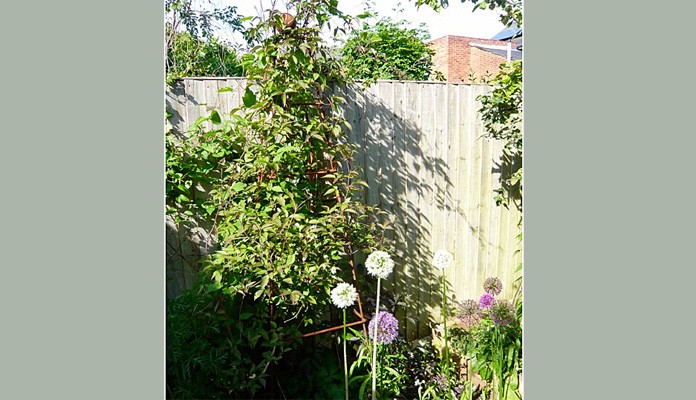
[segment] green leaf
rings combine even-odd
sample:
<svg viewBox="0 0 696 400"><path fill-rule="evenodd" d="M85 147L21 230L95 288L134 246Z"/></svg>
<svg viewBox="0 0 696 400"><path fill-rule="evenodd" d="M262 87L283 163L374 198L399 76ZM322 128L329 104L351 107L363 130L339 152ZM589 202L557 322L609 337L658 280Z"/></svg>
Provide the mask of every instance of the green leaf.
<svg viewBox="0 0 696 400"><path fill-rule="evenodd" d="M250 107L257 103L257 99L255 93L248 88L247 88L244 95L243 96L243 103L246 107Z"/></svg>
<svg viewBox="0 0 696 400"><path fill-rule="evenodd" d="M244 189L247 186L246 183L242 182L236 182L232 185L231 189L233 192L237 192Z"/></svg>
<svg viewBox="0 0 696 400"><path fill-rule="evenodd" d="M269 281L269 275L266 275L262 277L260 285L260 288L263 289L268 285Z"/></svg>
<svg viewBox="0 0 696 400"><path fill-rule="evenodd" d="M224 87L222 88L221 88L217 91L220 93L228 92L232 92L233 90L233 88L231 87Z"/></svg>
<svg viewBox="0 0 696 400"><path fill-rule="evenodd" d="M295 290L290 295L290 299L293 304L296 304L301 294L299 291Z"/></svg>
<svg viewBox="0 0 696 400"><path fill-rule="evenodd" d="M254 313L247 312L246 313L242 313L239 318L240 320L244 320L249 318L254 315L252 314Z"/></svg>
<svg viewBox="0 0 696 400"><path fill-rule="evenodd" d="M263 289L259 289L259 290L255 292L254 296L254 300L258 299L263 293L264 291Z"/></svg>
<svg viewBox="0 0 696 400"><path fill-rule="evenodd" d="M220 124L221 122L221 118L219 114L216 110L212 110L210 116L210 120L215 124Z"/></svg>

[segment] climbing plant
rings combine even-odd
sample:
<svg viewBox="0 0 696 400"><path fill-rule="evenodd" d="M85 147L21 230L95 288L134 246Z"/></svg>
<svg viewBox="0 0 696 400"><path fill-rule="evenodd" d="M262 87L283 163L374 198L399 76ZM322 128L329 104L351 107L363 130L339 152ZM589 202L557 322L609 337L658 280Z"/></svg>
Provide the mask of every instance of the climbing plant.
<svg viewBox="0 0 696 400"><path fill-rule="evenodd" d="M502 65L500 71L492 80L488 82L492 89L489 93L478 97L482 105L479 109L487 136L502 141L504 145L501 176L501 186L498 190L495 198L498 204L502 204L506 206L513 204L521 210L522 190L522 168L521 161L523 153L523 135L522 112L523 103L522 66L522 60L516 60Z"/></svg>
<svg viewBox="0 0 696 400"><path fill-rule="evenodd" d="M239 139L240 153L226 169L227 181L210 192L217 202L216 228L222 248L212 256L207 265L212 289L269 304L269 320L295 321L299 327L313 324L329 300L330 289L341 279L349 279L340 266L349 248L363 248L372 246L371 221L365 206L353 200L358 189L357 173L350 165L353 149L344 137L348 123L342 117L339 106L342 99L332 91L348 80L342 66L332 55L320 36L321 30L334 18L343 18L335 1L295 1L289 3L291 15L272 11L249 32L249 36L257 38L260 42L241 58L249 80L243 94L243 106L231 112L230 134Z"/></svg>
<svg viewBox="0 0 696 400"><path fill-rule="evenodd" d="M320 326L325 319L331 290L340 280L349 281L352 273L345 261L356 250L372 250L381 239L375 209L356 202L362 183L351 160L355 148L344 139L349 123L342 117L340 88L351 82L345 70L319 35L327 27L339 33L350 20L338 10L336 0L322 1L301 0L287 2L287 9L266 11L245 34L254 46L240 59L249 82L240 94L243 104L226 115L214 111L198 120L190 132L181 136L170 134L167 143L167 211L178 220L196 218L212 220L219 248L203 261L204 268L196 292L207 300L205 309L217 317L205 319L220 324L214 346L229 349L222 372L238 386L261 391L282 354L292 348L293 340L302 333ZM252 365L244 367L245 354L256 354Z"/></svg>

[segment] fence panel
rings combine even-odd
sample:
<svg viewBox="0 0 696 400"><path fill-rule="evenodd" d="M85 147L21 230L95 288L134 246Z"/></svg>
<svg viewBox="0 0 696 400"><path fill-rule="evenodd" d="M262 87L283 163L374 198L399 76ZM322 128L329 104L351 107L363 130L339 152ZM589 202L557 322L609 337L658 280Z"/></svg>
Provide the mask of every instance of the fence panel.
<svg viewBox="0 0 696 400"><path fill-rule="evenodd" d="M339 89L339 94L346 99L345 116L353 128L346 137L358 147L353 164L360 167L369 186L363 200L381 207L390 213L391 230L385 234L394 241L396 268L393 276L385 284L385 288L396 294L411 296L410 309L400 311L400 318L409 315L419 318L419 323L406 322L403 326L409 338L427 336L433 324L440 322L441 287L439 271L434 270L431 262L433 253L442 248L454 253L454 266L446 272L451 300L475 299L483 293L482 284L487 277L496 276L505 284L502 297L513 298L515 269L521 260L516 225L520 217L518 209L497 206L493 200L494 190L500 187L500 176L506 164L501 163L502 146L500 142L483 137L485 132L477 110L481 104L475 98L488 90L487 86L428 82L379 81L366 89L356 86ZM173 131L184 132L197 118L217 109L224 118L230 109L240 105L245 80L226 78L185 78L167 90L166 101ZM186 287L173 287L168 286L168 295L176 295ZM233 91L218 93L219 89L226 86L232 87ZM176 270L167 275L178 276Z"/></svg>

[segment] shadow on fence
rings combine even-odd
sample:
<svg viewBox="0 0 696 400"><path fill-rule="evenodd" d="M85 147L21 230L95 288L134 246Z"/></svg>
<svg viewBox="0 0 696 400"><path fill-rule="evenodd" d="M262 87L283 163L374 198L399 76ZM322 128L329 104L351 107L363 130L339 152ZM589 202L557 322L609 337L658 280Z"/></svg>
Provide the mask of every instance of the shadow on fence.
<svg viewBox="0 0 696 400"><path fill-rule="evenodd" d="M367 88L355 86L335 88L337 94L347 99L342 112L349 125L347 139L357 147L351 168L358 169L369 187L360 200L386 211L388 229L385 234L392 244L391 252L396 262L395 271L384 285L390 296L402 300L395 308L405 336L410 339L429 335L431 327L439 321L441 298L440 272L432 267L432 254L439 249L445 249L455 254L455 265L447 271L449 299L463 300L480 294L482 281L489 276L498 276L506 286L503 295L511 296L514 270L520 255L515 255L519 212L496 206L493 200L502 173L504 180L519 160L502 159L502 146L483 137L483 127L477 116L476 96L485 92L486 87L456 84L381 81ZM225 86L242 87L244 80L223 79L213 84L211 80L191 80L173 87L167 94L167 107L174 132L184 131L200 116L210 112L206 104L224 105L222 116L241 102L240 95L234 92L218 93L216 89ZM185 270L169 274L186 286L189 282L187 274L195 269L194 262L177 262L177 252L202 255L200 246L193 244L194 251L179 243L178 250L170 249L170 238L182 239L182 234L170 229L167 225L168 267ZM358 272L364 272L365 253L355 256ZM195 87L205 84L206 91Z"/></svg>

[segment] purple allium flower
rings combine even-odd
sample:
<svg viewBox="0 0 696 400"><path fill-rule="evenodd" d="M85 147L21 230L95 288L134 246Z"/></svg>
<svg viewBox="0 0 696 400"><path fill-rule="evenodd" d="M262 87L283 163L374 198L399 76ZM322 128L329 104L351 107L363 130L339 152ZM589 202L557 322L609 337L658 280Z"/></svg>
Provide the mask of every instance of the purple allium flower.
<svg viewBox="0 0 696 400"><path fill-rule="evenodd" d="M375 320L379 319L377 330L377 338L378 342L387 344L392 342L398 335L398 322L392 314L388 312L380 311L376 317L373 317L368 326L370 338L374 340L374 328Z"/></svg>
<svg viewBox="0 0 696 400"><path fill-rule="evenodd" d="M489 293L484 293L480 298L479 300L479 304L481 308L485 309L491 307L495 302L495 298L491 295Z"/></svg>
<svg viewBox="0 0 696 400"><path fill-rule="evenodd" d="M498 278L494 277L488 277L484 282L483 287L485 292L494 296L499 295L502 290L502 283Z"/></svg>
<svg viewBox="0 0 696 400"><path fill-rule="evenodd" d="M495 302L491 307L489 311L489 315L492 321L499 326L503 326L508 325L515 320L515 313L512 304L505 300Z"/></svg>
<svg viewBox="0 0 696 400"><path fill-rule="evenodd" d="M468 299L460 303L457 308L457 319L467 328L474 326L481 320L482 316L482 311L479 305L476 301L472 299Z"/></svg>

